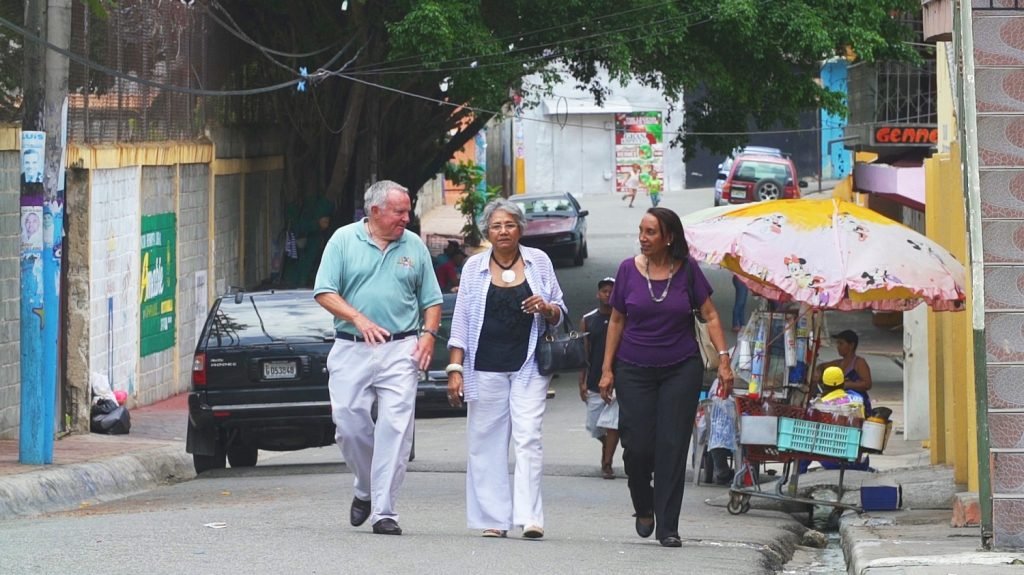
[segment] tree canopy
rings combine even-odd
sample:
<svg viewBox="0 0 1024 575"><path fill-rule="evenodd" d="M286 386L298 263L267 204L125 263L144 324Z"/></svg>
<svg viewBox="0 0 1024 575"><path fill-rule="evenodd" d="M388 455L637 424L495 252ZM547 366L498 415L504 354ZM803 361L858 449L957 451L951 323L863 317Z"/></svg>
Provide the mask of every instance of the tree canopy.
<svg viewBox="0 0 1024 575"><path fill-rule="evenodd" d="M261 122L278 125L286 143L287 183L293 195L324 194L339 203L339 214L352 214L366 183L373 179L394 179L415 190L440 171L450 158L494 116L505 112L513 98L536 104L554 82L571 82L590 90L599 100L609 92L602 79L623 83L634 80L660 90L668 101L677 102L690 93L682 132L674 140L690 154L699 146L722 153L745 141L748 127L796 126L799 112L820 108L844 114L844 95L828 91L816 81L822 61L852 53L864 61L914 58L908 19L920 11L919 0L469 0L198 0L193 7L210 15L208 61L212 88L242 88L271 85L296 78L301 67L309 72L305 91L287 89L260 96ZM128 4L102 0L103 5Z"/></svg>

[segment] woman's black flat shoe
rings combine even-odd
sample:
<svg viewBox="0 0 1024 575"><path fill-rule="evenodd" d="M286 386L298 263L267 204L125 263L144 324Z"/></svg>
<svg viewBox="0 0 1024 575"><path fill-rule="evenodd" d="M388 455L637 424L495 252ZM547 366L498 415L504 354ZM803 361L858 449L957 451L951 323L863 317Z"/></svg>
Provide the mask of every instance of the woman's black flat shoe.
<svg viewBox="0 0 1024 575"><path fill-rule="evenodd" d="M655 529L654 517L644 517L636 516L635 527L637 533L640 537L645 538L651 536ZM641 520L644 519L650 520L650 524L644 524Z"/></svg>
<svg viewBox="0 0 1024 575"><path fill-rule="evenodd" d="M665 537L660 540L660 544L665 547L682 547L681 539L675 535L670 535Z"/></svg>

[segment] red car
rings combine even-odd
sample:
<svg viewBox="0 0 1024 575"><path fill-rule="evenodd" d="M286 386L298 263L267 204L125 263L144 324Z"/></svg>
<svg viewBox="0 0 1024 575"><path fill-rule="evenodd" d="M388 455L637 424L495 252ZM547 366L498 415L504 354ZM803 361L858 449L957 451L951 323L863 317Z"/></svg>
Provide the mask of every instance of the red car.
<svg viewBox="0 0 1024 575"><path fill-rule="evenodd" d="M581 266L589 255L586 238L587 226L586 218L589 214L569 192L564 193L515 195L509 198L523 210L528 225L520 240L521 244L543 250L552 260L571 259L574 266Z"/></svg>
<svg viewBox="0 0 1024 575"><path fill-rule="evenodd" d="M790 158L753 154L742 154L735 159L722 189L722 202L734 204L777 199L796 199L801 197L799 189L807 187L807 183L798 180L795 166Z"/></svg>

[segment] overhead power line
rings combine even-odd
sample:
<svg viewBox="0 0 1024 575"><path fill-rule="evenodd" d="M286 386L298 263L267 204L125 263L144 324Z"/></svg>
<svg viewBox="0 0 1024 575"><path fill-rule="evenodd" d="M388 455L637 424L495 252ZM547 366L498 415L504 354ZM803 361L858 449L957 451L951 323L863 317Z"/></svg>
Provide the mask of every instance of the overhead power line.
<svg viewBox="0 0 1024 575"><path fill-rule="evenodd" d="M374 88L458 109L465 109L480 114L485 114L495 116L503 116L504 112L492 110L466 104L461 104L410 92L370 81L343 73L336 73L331 75L338 77ZM833 129L838 126L824 126L822 127L748 131L698 132L685 132L684 136L728 136L809 133ZM563 121L518 116L517 120L534 123L547 124L562 128L567 124ZM615 128L607 128L599 126L575 125L576 128L605 132L614 132ZM872 125L878 122L864 122L848 124L842 127L863 127ZM932 117L927 115L905 118L903 120L918 121Z"/></svg>
<svg viewBox="0 0 1024 575"><path fill-rule="evenodd" d="M298 78L277 84L258 88L234 90L210 90L199 88L194 88L158 82L123 72L95 62L85 57L55 45L3 17L0 17L0 26L7 28L21 35L24 39L41 44L50 49L70 59L91 69L128 81L172 92L203 96L243 96L267 93L297 85L303 78Z"/></svg>
<svg viewBox="0 0 1024 575"><path fill-rule="evenodd" d="M322 48L313 51L302 53L294 53L281 51L270 48L259 43L254 40L244 32L231 15L218 1L212 0L211 6L221 11L230 22L232 26L229 26L217 17L208 6L200 5L203 11L227 31L239 39L263 52L281 57L292 58L304 58L314 56L328 51L342 44L343 40L339 40Z"/></svg>

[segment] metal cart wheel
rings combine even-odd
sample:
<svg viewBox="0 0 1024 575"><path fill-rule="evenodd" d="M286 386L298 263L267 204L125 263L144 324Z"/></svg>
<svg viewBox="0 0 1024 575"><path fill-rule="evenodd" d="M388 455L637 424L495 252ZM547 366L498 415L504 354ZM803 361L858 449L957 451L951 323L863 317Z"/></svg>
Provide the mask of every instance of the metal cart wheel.
<svg viewBox="0 0 1024 575"><path fill-rule="evenodd" d="M746 495L737 493L730 493L730 499L727 508L728 512L733 515L737 515L745 513L750 510L750 495Z"/></svg>

